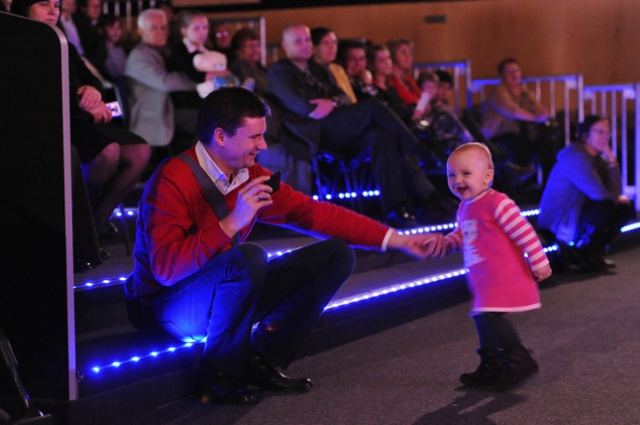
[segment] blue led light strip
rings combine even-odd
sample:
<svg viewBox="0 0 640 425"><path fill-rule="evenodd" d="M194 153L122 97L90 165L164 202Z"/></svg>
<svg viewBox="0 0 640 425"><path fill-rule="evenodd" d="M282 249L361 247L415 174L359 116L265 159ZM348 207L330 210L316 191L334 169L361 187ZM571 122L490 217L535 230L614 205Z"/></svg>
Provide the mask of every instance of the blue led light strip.
<svg viewBox="0 0 640 425"><path fill-rule="evenodd" d="M325 307L325 312L350 305L356 303L369 300L401 291L420 287L434 283L456 278L465 275L469 270L462 268L424 277L417 280L393 285L365 292L359 294L334 301ZM143 360L157 357L163 354L172 353L203 343L204 341L188 341L179 346L173 346L161 351L154 351L145 355L134 356L126 360L114 361L104 366L95 366L91 368L95 375L105 370L117 368L124 364L137 363ZM557 251L559 247L555 244L544 249L545 252Z"/></svg>
<svg viewBox="0 0 640 425"><path fill-rule="evenodd" d="M360 302L399 292L405 290L416 288L436 282L448 280L465 275L468 271L463 268L434 275L424 277L415 281L392 285L334 301L325 307L325 312ZM95 366L91 368L95 375L105 370L118 368L122 365L132 363L137 363L145 359L155 358L161 355L175 352L181 350L187 349L199 344L203 343L203 341L188 341L178 346L171 346L165 350L155 351L149 353L145 355L134 356L128 359L120 361L115 361L103 366ZM411 234L450 229L456 226L452 223L447 224L431 226L415 229L411 229L399 232L405 234ZM624 233L640 229L640 221L626 225L621 228L621 232ZM522 215L526 217L539 214L539 209L533 209L535 210L523 211ZM545 253L557 251L560 248L555 244L544 249ZM281 255L292 250L278 251L268 255ZM122 277L114 280L113 284L122 282L127 279ZM77 287L88 287L97 283L89 282ZM106 279L99 284L108 284Z"/></svg>

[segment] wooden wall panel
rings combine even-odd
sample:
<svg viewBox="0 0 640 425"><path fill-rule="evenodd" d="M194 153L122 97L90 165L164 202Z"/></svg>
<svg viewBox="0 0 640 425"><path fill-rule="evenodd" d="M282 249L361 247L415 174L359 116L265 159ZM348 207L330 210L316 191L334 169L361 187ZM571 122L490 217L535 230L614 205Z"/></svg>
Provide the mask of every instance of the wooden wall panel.
<svg viewBox="0 0 640 425"><path fill-rule="evenodd" d="M475 77L494 77L497 62L506 56L514 56L521 62L524 72L530 75L584 73L586 84L595 84L640 81L640 0L480 0L473 1L382 4L372 5L292 9L216 14L215 18L239 16L265 15L267 24L267 38L269 42L279 41L282 28L291 22L303 22L310 26L330 26L341 38L366 36L375 42L385 42L390 39L404 37L412 39L416 47L416 62L471 59ZM424 22L425 15L446 14L446 23L428 24ZM197 4L189 0L181 0L180 5Z"/></svg>

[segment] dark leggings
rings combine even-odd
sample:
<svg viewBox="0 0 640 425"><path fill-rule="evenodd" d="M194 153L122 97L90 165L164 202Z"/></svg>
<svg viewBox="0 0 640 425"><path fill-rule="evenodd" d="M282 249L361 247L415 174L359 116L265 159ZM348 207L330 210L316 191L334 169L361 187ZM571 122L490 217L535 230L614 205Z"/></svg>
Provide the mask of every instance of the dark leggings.
<svg viewBox="0 0 640 425"><path fill-rule="evenodd" d="M507 318L505 313L493 312L487 312L473 316L478 333L480 345L481 348L487 350L498 350L496 349L508 350L514 347L522 344L516 329L510 320Z"/></svg>

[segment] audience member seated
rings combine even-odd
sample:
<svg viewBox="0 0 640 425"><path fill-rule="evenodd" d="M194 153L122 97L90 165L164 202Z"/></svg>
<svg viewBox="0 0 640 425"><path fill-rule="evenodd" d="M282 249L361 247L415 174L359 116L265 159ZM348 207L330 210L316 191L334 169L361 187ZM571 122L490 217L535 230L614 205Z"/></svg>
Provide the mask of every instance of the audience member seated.
<svg viewBox="0 0 640 425"><path fill-rule="evenodd" d="M351 86L357 98L360 99L372 96L376 96L377 92L372 84L373 78L371 72L367 69L366 56L366 48L365 43L359 40L351 39L340 42L337 61L345 68Z"/></svg>
<svg viewBox="0 0 640 425"><path fill-rule="evenodd" d="M138 181L147 163L150 153L149 147L143 139L119 126L110 123L112 117L111 112L101 99L101 84L85 65L74 46L69 44L69 68L71 143L76 148L84 165L85 178L91 201L96 229L99 232L108 227L109 218L117 204L128 194ZM50 0L38 2L31 0L14 0L10 12L52 25L56 25L60 12L58 8L58 0Z"/></svg>
<svg viewBox="0 0 640 425"><path fill-rule="evenodd" d="M545 182L555 160L555 156L559 147L557 141L553 137L549 137L545 127L551 125L549 118L549 111L535 98L535 94L529 91L523 83L521 70L516 60L512 58L507 58L498 64L498 72L501 78L501 83L494 88L488 96L483 106L482 129L484 136L502 147L508 154L512 162L521 167L532 167L532 153L536 152L543 172Z"/></svg>
<svg viewBox="0 0 640 425"><path fill-rule="evenodd" d="M232 46L232 39L233 35L231 31L231 28L228 22L218 22L211 26L209 37L213 50L223 53L227 58L227 63L231 63L235 58L235 52Z"/></svg>
<svg viewBox="0 0 640 425"><path fill-rule="evenodd" d="M209 78L214 78L195 66L196 57L200 58L203 53L207 51L204 45L208 38L209 24L207 17L201 12L188 10L179 13L176 17L176 23L182 37L181 42L171 46L171 53L167 62L167 71L172 72L181 72L196 85L203 83ZM186 121L183 125L187 133L195 134L195 128L197 113L201 98L193 87L186 90L172 91L170 95L175 111L176 122L180 122L183 117Z"/></svg>
<svg viewBox="0 0 640 425"><path fill-rule="evenodd" d="M431 139L430 147L445 161L452 152L460 145L474 141L473 137L457 116L445 109L440 108L437 96L439 84L439 77L433 72L426 71L421 73L417 82L425 97L428 101L424 107L423 111L417 121L416 128L417 133L423 136L425 140Z"/></svg>
<svg viewBox="0 0 640 425"><path fill-rule="evenodd" d="M91 25L97 27L98 22L102 14L103 7L102 0L79 0L78 5L80 12L88 18Z"/></svg>
<svg viewBox="0 0 640 425"><path fill-rule="evenodd" d="M560 245L561 258L559 268L581 271L604 270L616 266L612 261L604 258L605 248L618 233L623 225L635 216L634 208L628 198L622 194L621 174L617 160L610 146L610 125L607 119L592 115L587 117L578 127L578 139L558 153L557 161L552 170L542 196L538 221L538 227L551 234L550 239L554 238Z"/></svg>
<svg viewBox="0 0 640 425"><path fill-rule="evenodd" d="M123 79L127 55L127 52L124 47L123 39L122 22L120 18L112 15L102 15L99 19L97 26L98 31L100 35L100 41L97 55L97 59L94 63L102 75L110 81L115 82Z"/></svg>
<svg viewBox="0 0 640 425"><path fill-rule="evenodd" d="M57 25L65 34L69 43L73 44L79 54L84 57L90 60L94 58L98 47L99 38L97 30L92 24L90 19L84 13L78 13L76 0L60 0L60 18Z"/></svg>
<svg viewBox="0 0 640 425"><path fill-rule="evenodd" d="M406 105L417 106L422 94L422 92L412 75L413 71L413 43L407 39L391 40L387 44L390 53L393 66L392 71L388 78L389 84L394 87L399 96Z"/></svg>
<svg viewBox="0 0 640 425"><path fill-rule="evenodd" d="M412 126L413 122L414 108L404 103L393 85L389 84L389 77L393 71L393 66L388 48L382 45L374 45L369 46L366 53L367 66L372 75L372 87L367 90L369 92L392 109L408 126ZM362 91L357 91L357 93L362 93Z"/></svg>
<svg viewBox="0 0 640 425"><path fill-rule="evenodd" d="M336 85L347 95L352 103L356 103L357 99L345 70L340 64L334 63L337 57L338 47L338 39L334 32L328 28L324 27L311 28L311 35L313 47L313 60L317 63L327 68L333 77Z"/></svg>
<svg viewBox="0 0 640 425"><path fill-rule="evenodd" d="M438 108L454 113L454 105L451 104L450 101L454 87L454 80L452 75L448 71L444 70L434 70L435 74L437 75L439 82L438 87L434 101Z"/></svg>
<svg viewBox="0 0 640 425"><path fill-rule="evenodd" d="M255 30L248 28L244 28L237 31L234 35L232 41L232 47L236 57L229 66L229 70L240 80L242 86L259 94L263 94L266 92L267 78L267 71L261 62L261 58L262 54L259 34Z"/></svg>
<svg viewBox="0 0 640 425"><path fill-rule="evenodd" d="M192 131L197 115L197 111L185 109L183 113L174 115L174 106L169 94L178 91L192 91L196 90L196 84L181 72L169 72L161 50L167 45L168 25L166 14L161 9L147 9L138 16L138 32L142 41L129 53L124 71L130 86L131 120L129 129L145 138L153 146L168 146L177 130L187 133L190 128ZM188 115L189 110L193 116Z"/></svg>
<svg viewBox="0 0 640 425"><path fill-rule="evenodd" d="M412 209L417 206L426 210L425 215L435 216L438 207L441 220L444 209L448 215L452 210L444 197L438 193L418 168L412 164L413 154L422 154L430 160L430 156L395 114L375 99L368 99L352 104L349 98L334 84L326 83L333 79L327 69L311 60L313 49L309 28L301 24L294 24L284 29L282 45L287 57L270 66L268 77L268 91L278 102L283 114L283 126L292 136L282 139L292 154L308 159L320 149L336 152L348 156L354 156L365 150L371 149L372 171L380 188L382 202L389 221L395 226L402 227L412 226L416 224Z"/></svg>

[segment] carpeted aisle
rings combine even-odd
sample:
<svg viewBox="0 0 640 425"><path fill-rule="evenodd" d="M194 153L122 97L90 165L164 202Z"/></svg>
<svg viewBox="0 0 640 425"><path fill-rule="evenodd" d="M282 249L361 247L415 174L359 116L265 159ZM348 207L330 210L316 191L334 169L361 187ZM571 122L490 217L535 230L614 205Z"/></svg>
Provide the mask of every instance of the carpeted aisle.
<svg viewBox="0 0 640 425"><path fill-rule="evenodd" d="M308 394L279 396L267 395L254 407L238 407L203 405L189 399L123 419L118 424L125 424L324 425L392 425L483 425L487 424L506 425L601 425L640 424L640 281L640 246L611 255L619 264L617 273L609 275L556 276L542 289L543 309L513 316L523 339L536 352L541 368L540 373L524 385L510 392L468 391L458 386L459 373L475 369L478 359L475 353L477 342L472 320L467 315L467 302L461 303L338 347L296 361L289 370L290 375L310 376L316 387Z"/></svg>

